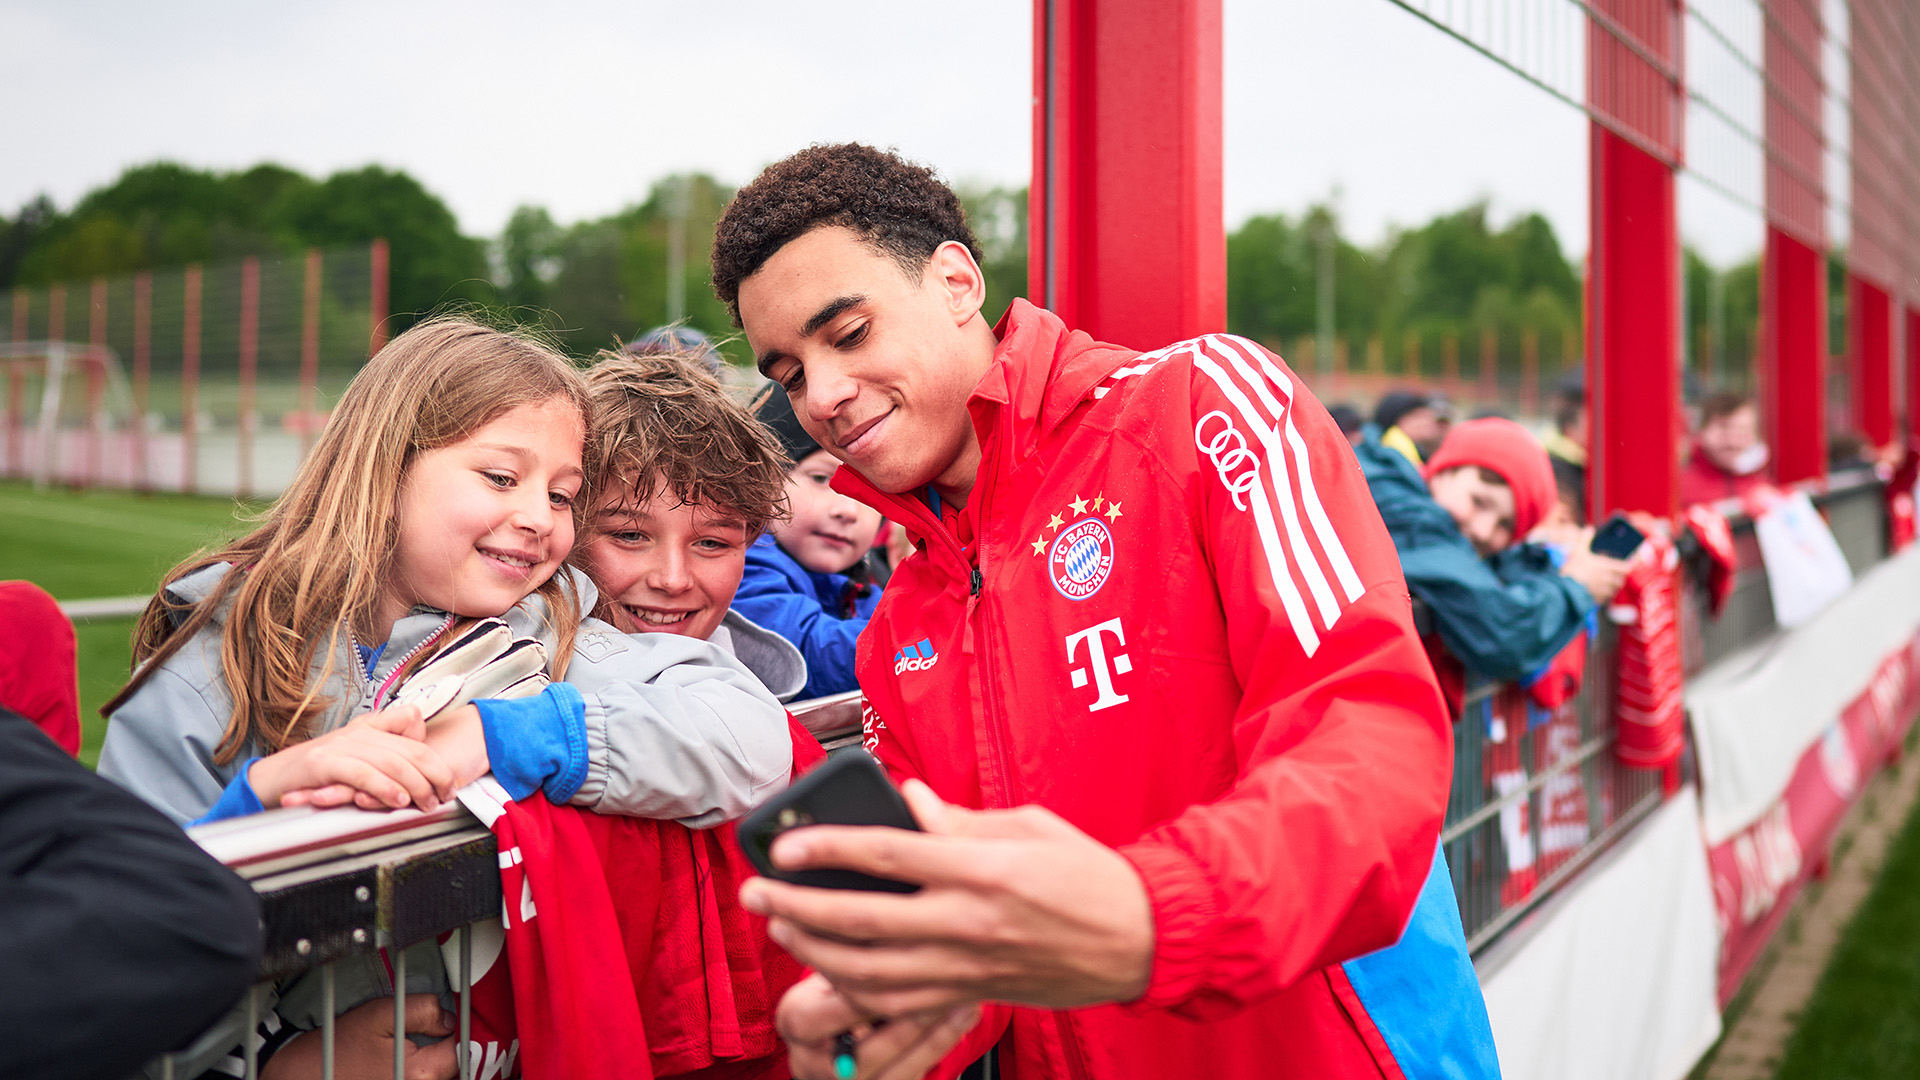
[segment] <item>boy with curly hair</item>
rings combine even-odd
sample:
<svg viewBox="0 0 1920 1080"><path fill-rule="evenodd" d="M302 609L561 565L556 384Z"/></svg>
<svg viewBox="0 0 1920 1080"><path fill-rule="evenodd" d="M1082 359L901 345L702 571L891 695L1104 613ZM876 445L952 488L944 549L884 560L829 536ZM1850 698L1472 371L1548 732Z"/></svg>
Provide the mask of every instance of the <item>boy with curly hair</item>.
<svg viewBox="0 0 1920 1080"><path fill-rule="evenodd" d="M815 146L771 166L737 195L716 229L712 277L767 375L786 390L806 431L844 464L832 483L908 529L920 547L895 573L858 649L867 746L895 775L926 834L823 826L786 833L772 851L783 867L843 866L922 884L914 896L830 892L755 878L741 896L813 975L784 995L779 1018L796 1076L826 1080L851 1030L859 1075L945 1074L995 1048L1007 1077L1493 1077L1499 1069L1438 838L1451 774L1450 718L1415 631L1397 556L1337 425L1278 357L1247 340L1216 334L1144 353L1098 342L1021 299L990 327L976 245L956 196L929 170L867 146Z"/></svg>

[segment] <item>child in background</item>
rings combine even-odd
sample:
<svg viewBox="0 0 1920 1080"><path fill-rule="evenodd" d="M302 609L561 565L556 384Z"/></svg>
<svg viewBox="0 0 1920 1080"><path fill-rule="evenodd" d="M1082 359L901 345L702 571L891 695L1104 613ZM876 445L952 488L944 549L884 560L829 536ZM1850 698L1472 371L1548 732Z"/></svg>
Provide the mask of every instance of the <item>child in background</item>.
<svg viewBox="0 0 1920 1080"><path fill-rule="evenodd" d="M827 486L840 463L808 435L795 416L787 395L776 390L759 407L755 415L776 436L793 465L787 474L786 487L790 517L778 522L747 551L746 568L733 607L797 645L806 659L809 678L801 696L812 698L858 689L855 673L855 645L879 601L880 589L868 580L863 562L882 522L877 512Z"/></svg>
<svg viewBox="0 0 1920 1080"><path fill-rule="evenodd" d="M736 660L700 641L626 636L581 612L596 602L590 582L561 566L574 545L577 506L589 489L582 457L590 406L582 377L563 357L534 342L458 319L430 320L395 338L355 377L316 447L260 529L170 571L136 631L134 678L114 701L99 770L180 821L231 816L296 801L430 809L488 769L516 799L534 794L607 812L711 824L739 815L787 780L793 746L778 704ZM413 706L391 707L393 691L467 619L502 616L516 636L541 639L555 682L536 697L463 706L427 726ZM376 957L337 965L342 1053L391 1061L391 988ZM262 1034L278 1036L317 1026L318 991L305 980L287 988ZM408 948L409 993L442 990L447 982L436 944ZM451 1029L430 997L418 1008L418 1034L444 1035ZM272 1071L297 1076L318 1062L304 1044ZM453 1047L444 1043L409 1051L427 1057L451 1070Z"/></svg>

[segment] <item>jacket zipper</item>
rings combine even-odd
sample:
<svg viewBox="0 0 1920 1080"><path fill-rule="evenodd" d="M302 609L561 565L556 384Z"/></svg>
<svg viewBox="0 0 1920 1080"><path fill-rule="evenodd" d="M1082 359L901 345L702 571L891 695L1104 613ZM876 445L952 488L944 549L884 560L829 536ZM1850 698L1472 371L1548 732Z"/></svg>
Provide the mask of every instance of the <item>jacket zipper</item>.
<svg viewBox="0 0 1920 1080"><path fill-rule="evenodd" d="M976 487L978 503L975 521L975 562L972 569L972 590L966 622L976 641L976 662L980 671L982 702L989 739L1001 777L1001 806L1008 807L1019 805L1022 785L1016 773L1011 748L1011 732L998 697L993 665L989 658L989 642L984 626L975 627L984 603L981 593L983 587L985 554L989 546L991 493L997 481L1003 445L1009 436L1002 430L997 430L987 474L988 484ZM997 416L996 430L1007 426Z"/></svg>
<svg viewBox="0 0 1920 1080"><path fill-rule="evenodd" d="M449 614L443 624L406 653L402 657L376 691L373 698L373 704L376 711L381 707L380 700L392 686L394 682L414 656L432 644L456 623L456 617Z"/></svg>
<svg viewBox="0 0 1920 1080"><path fill-rule="evenodd" d="M1088 1080L1090 1073L1069 1013L1065 1010L1055 1010L1053 1014L1061 1041L1063 1053L1071 1080Z"/></svg>

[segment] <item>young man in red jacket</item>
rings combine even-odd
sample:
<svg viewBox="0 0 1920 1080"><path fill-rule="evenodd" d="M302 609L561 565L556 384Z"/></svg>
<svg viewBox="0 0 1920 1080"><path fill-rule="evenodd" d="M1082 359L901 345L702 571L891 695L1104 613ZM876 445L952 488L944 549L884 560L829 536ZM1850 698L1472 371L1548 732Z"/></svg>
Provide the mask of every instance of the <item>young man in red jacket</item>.
<svg viewBox="0 0 1920 1080"><path fill-rule="evenodd" d="M927 833L821 827L787 834L773 850L783 866L851 866L924 884L915 896L833 892L756 879L742 891L748 907L773 916L772 935L817 973L786 995L779 1018L797 1076L835 1076L835 1035L853 1030L862 1080L950 1073L993 1047L1008 1077L1494 1077L1498 1067L1438 838L1451 773L1450 721L1416 634L1395 552L1336 425L1279 359L1246 340L1215 335L1144 354L1096 342L1019 299L996 328L983 321L984 283L958 201L929 171L863 145L814 147L772 166L739 194L716 229L713 278L767 374L788 392L808 432L845 463L834 484L902 524L916 539L858 647L869 749L897 776Z"/></svg>

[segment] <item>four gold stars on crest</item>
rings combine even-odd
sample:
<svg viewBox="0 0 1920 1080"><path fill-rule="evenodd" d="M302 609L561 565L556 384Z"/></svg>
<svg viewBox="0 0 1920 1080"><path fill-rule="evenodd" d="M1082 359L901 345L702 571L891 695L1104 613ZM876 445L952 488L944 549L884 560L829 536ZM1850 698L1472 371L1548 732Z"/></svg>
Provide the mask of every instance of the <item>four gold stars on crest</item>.
<svg viewBox="0 0 1920 1080"><path fill-rule="evenodd" d="M1084 515L1090 505L1095 515L1103 516L1112 522L1123 516L1120 501L1107 502L1102 494L1098 494L1091 501L1077 496L1069 504L1075 518ZM1033 554L1038 555L1045 553L1047 543L1047 534L1043 533L1031 543ZM1065 524L1065 520L1060 514L1051 514L1046 527L1056 533ZM1102 510L1103 503L1107 508Z"/></svg>

